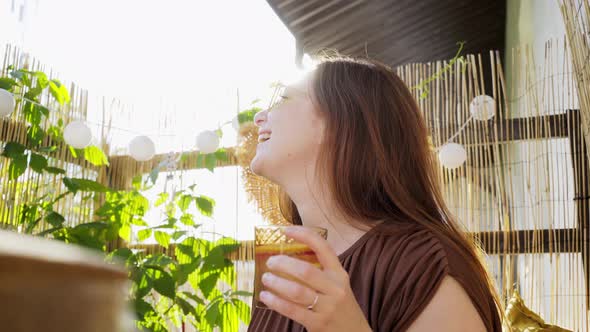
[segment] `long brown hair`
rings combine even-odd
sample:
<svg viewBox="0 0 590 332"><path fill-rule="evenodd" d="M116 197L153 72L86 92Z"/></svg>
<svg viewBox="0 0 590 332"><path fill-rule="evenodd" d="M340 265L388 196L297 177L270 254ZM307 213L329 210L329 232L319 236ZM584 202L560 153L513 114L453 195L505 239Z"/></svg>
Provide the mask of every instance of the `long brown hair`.
<svg viewBox="0 0 590 332"><path fill-rule="evenodd" d="M340 210L353 219L368 222L380 220L387 222L417 223L423 226L455 247L469 265L470 269L489 290L502 318L502 306L492 281L482 260L482 252L475 242L462 229L451 214L444 201L440 186L437 159L429 144L427 127L417 104L409 89L390 67L372 60L337 57L324 60L315 69L310 93L315 105L325 117L326 129L317 169L319 178L325 179ZM284 194L281 198L281 209L286 219L295 224L301 224L301 218L294 203Z"/></svg>

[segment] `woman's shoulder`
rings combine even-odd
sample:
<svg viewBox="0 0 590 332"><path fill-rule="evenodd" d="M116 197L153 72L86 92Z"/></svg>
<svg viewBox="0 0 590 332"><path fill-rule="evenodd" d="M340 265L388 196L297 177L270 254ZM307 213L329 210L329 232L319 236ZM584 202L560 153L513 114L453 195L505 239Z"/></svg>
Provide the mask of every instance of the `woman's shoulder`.
<svg viewBox="0 0 590 332"><path fill-rule="evenodd" d="M452 276L461 275L466 268L466 258L457 244L452 240L431 230L425 226L416 223L384 222L373 228L365 235L365 239L356 244L346 252L345 257L341 256L341 260L351 256L362 256L365 263L401 268L405 266L412 266L419 264L423 267L434 267L444 273Z"/></svg>
<svg viewBox="0 0 590 332"><path fill-rule="evenodd" d="M382 245L380 257L380 263L389 265L393 268L403 268L404 266L411 266L416 269L418 264L423 267L430 267L435 268L442 273L448 272L449 265L447 251L448 249L443 240L438 236L426 227L417 224L405 223L383 223L378 226L375 233L374 241L381 242Z"/></svg>
<svg viewBox="0 0 590 332"><path fill-rule="evenodd" d="M369 235L365 245L380 244L374 247L387 251L393 251L400 248L419 249L429 249L444 250L445 243L436 235L430 230L424 226L415 223L387 222L383 222L369 231Z"/></svg>
<svg viewBox="0 0 590 332"><path fill-rule="evenodd" d="M444 247L437 237L426 229L404 224L399 225L382 223L371 230L364 242L343 260L343 265L349 273L352 288L362 307L371 308L376 311L370 313L373 326L380 326L379 330L404 330L422 310L432 297L440 285L444 277L448 275L448 264Z"/></svg>
<svg viewBox="0 0 590 332"><path fill-rule="evenodd" d="M456 241L442 234L440 234L422 225L414 223L392 223L383 223L377 228L372 241L381 241L383 246L383 251L396 251L402 249L407 253L405 257L401 258L407 261L418 260L424 262L424 258L433 258L433 255L441 259L434 260L433 263L438 262L444 266L449 275L454 276L463 274L465 269L469 267L467 263L470 258L465 256L464 252Z"/></svg>
<svg viewBox="0 0 590 332"><path fill-rule="evenodd" d="M364 242L360 245L343 261L343 265L350 273L353 290L358 289L360 293L367 292L380 303L378 322L390 321L391 330L405 330L419 315L437 292L444 280L454 279L469 294L481 315L486 318L486 325L491 326L492 314L486 303L475 302L477 299L490 298L483 283L476 278L471 266L458 245L424 226L406 223L383 223L370 230Z"/></svg>
<svg viewBox="0 0 590 332"><path fill-rule="evenodd" d="M474 274L472 261L474 258L466 253L465 245L449 237L434 231L423 225L406 222L384 222L370 229L360 240L339 256L346 269L361 268L366 271L366 268L379 267L375 272L394 273L398 274L404 272L409 274L411 267L415 273L419 271L451 276L463 283L470 283L470 275ZM384 266L388 267L387 271L382 270Z"/></svg>
<svg viewBox="0 0 590 332"><path fill-rule="evenodd" d="M435 268L443 273L447 271L448 266L447 255L447 249L444 242L427 228L407 223L383 222L372 229L340 257L344 265L350 262L357 264L378 266L380 271L387 273L393 273L400 274L399 270L410 267L423 269L429 267ZM387 271L382 270L387 267Z"/></svg>

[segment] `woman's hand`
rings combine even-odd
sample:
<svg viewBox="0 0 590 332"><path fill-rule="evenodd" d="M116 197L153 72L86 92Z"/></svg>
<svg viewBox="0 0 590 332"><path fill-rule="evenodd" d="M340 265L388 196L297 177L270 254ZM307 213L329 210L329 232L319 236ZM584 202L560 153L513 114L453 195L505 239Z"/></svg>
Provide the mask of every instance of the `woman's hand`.
<svg viewBox="0 0 590 332"><path fill-rule="evenodd" d="M273 273L265 273L261 279L267 290L260 293L260 299L271 309L302 324L309 332L352 331L358 332L371 331L370 327L351 289L348 275L341 265L337 256L326 240L314 232L302 227L295 226L285 229L285 235L309 246L316 254L323 270L307 262L284 255L274 256L268 259L267 265L271 271L292 276L302 282L296 282L282 278Z"/></svg>

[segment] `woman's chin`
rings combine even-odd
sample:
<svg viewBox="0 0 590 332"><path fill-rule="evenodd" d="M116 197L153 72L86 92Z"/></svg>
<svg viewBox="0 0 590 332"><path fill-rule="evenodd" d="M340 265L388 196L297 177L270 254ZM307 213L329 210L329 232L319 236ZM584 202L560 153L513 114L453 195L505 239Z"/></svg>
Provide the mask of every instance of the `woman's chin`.
<svg viewBox="0 0 590 332"><path fill-rule="evenodd" d="M272 182L276 182L277 179L274 177L278 174L273 174L272 170L277 168L269 165L269 161L264 159L261 155L257 154L252 160L250 164L250 168L253 173L259 176L266 178Z"/></svg>
<svg viewBox="0 0 590 332"><path fill-rule="evenodd" d="M253 173L260 176L264 176L263 165L264 164L262 158L257 153L252 160L250 164L250 168Z"/></svg>

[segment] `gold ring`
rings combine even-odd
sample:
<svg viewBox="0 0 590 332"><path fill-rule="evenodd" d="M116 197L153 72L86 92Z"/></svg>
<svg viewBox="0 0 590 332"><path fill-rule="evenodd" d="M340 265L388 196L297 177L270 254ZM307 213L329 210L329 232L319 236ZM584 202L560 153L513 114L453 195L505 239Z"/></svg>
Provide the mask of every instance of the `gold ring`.
<svg viewBox="0 0 590 332"><path fill-rule="evenodd" d="M316 294L315 298L312 304L308 306L307 307L308 310L313 310L313 309L317 303L319 298L319 294Z"/></svg>

